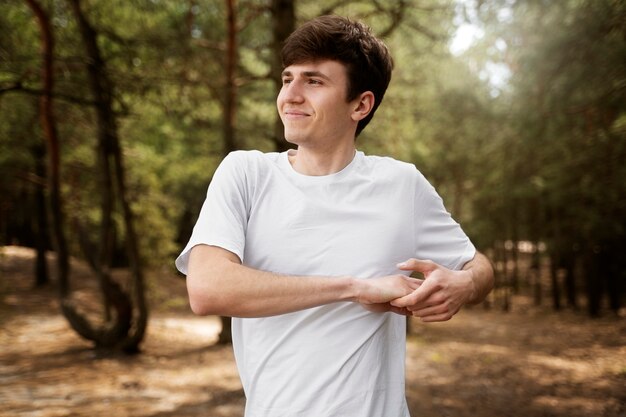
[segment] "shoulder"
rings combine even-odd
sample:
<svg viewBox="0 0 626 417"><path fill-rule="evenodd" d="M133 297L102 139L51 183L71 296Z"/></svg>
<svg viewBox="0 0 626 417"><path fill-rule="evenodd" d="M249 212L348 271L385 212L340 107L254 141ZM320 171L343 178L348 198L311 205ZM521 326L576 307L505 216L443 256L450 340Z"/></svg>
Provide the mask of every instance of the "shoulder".
<svg viewBox="0 0 626 417"><path fill-rule="evenodd" d="M279 153L274 152L266 153L256 150L237 150L229 153L222 161L220 165L220 169L226 169L243 173L248 175L257 173L277 163L279 155Z"/></svg>
<svg viewBox="0 0 626 417"><path fill-rule="evenodd" d="M383 175L387 177L413 179L421 175L414 164L407 162L398 160L394 158L386 156L366 155L363 159L363 165L365 169L377 175Z"/></svg>
<svg viewBox="0 0 626 417"><path fill-rule="evenodd" d="M391 182L397 185L402 184L415 189L419 195L425 191L429 192L433 191L433 186L419 169L412 163L399 160L391 157L385 156L368 155L363 158L365 169L378 178L384 178L386 182Z"/></svg>
<svg viewBox="0 0 626 417"><path fill-rule="evenodd" d="M400 171L415 170L415 166L411 163L402 161L389 156L368 155L364 155L364 164L369 167L377 169L385 169L393 171Z"/></svg>
<svg viewBox="0 0 626 417"><path fill-rule="evenodd" d="M254 197L255 190L259 188L259 184L271 177L270 173L277 162L279 153L265 153L254 150L246 151L238 150L231 152L224 157L217 168L209 184L209 193L211 189L220 190L227 190L226 192L236 192L246 199Z"/></svg>
<svg viewBox="0 0 626 417"><path fill-rule="evenodd" d="M224 159L223 162L230 163L238 162L239 163L248 163L269 162L277 161L279 153L273 152L266 153L256 150L238 150L230 152Z"/></svg>

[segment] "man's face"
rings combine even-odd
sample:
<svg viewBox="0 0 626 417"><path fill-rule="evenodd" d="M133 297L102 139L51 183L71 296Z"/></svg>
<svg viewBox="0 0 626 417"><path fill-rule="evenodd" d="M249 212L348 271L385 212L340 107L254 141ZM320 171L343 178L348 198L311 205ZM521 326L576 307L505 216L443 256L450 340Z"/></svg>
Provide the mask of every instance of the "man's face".
<svg viewBox="0 0 626 417"><path fill-rule="evenodd" d="M277 99L277 107L284 126L285 139L291 143L308 146L332 145L345 140L353 141L358 120L353 119L353 111L358 105L358 99L352 102L346 100L348 83L346 67L337 61L327 60L320 60L311 62L291 65L285 68L282 75L282 87Z"/></svg>

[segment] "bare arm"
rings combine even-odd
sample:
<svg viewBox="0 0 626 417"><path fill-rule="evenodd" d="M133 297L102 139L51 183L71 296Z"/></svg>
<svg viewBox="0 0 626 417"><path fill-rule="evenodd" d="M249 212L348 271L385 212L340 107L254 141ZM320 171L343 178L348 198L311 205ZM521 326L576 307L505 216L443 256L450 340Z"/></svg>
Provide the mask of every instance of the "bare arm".
<svg viewBox="0 0 626 417"><path fill-rule="evenodd" d="M400 269L416 271L423 273L425 277L422 285L412 293L390 303L394 306L408 309L415 316L420 317L424 322L445 321L453 317L463 305L481 303L493 287L493 269L489 260L483 255L477 252L474 258L465 264L462 270L458 271L450 270L431 261L411 259L399 265Z"/></svg>
<svg viewBox="0 0 626 417"><path fill-rule="evenodd" d="M222 248L205 245L197 245L191 251L188 265L187 286L191 307L194 313L201 315L217 315L243 317L259 317L283 314L334 302L345 301L359 302L365 307L375 311L392 311L403 314L407 311L402 308L393 307L388 303L392 300L410 293L420 285L420 281L403 275L395 275L372 279L359 279L352 277L293 276L276 274L258 270L242 265L237 255Z"/></svg>

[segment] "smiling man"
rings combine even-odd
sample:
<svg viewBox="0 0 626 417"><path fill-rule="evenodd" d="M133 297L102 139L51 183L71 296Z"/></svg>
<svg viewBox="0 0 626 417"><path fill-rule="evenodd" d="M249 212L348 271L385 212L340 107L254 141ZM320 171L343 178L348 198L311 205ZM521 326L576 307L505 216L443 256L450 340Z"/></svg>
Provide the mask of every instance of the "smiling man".
<svg viewBox="0 0 626 417"><path fill-rule="evenodd" d="M288 38L283 49L283 84L276 105L284 126L285 139L298 148L284 153L233 152L224 159L215 174L190 241L175 263L186 276L191 308L195 313L233 316L233 347L246 398L246 417L409 417L404 391L405 315L413 315L425 322L449 320L464 304L481 302L492 287L493 274L489 261L477 252L465 233L446 211L438 194L413 165L385 157L369 156L355 149L355 138L371 120L391 79L392 60L385 45L362 24L337 16L322 16L303 25ZM425 279L410 278L412 271L423 272Z"/></svg>

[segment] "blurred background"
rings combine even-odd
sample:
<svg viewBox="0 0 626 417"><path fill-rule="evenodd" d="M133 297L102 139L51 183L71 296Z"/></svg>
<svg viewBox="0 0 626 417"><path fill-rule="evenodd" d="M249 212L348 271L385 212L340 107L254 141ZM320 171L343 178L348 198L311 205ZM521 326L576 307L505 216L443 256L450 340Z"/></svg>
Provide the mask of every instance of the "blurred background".
<svg viewBox="0 0 626 417"><path fill-rule="evenodd" d="M414 415L437 416L495 415L626 416L625 310L626 244L626 3L621 0L109 0L0 0L0 326L0 415L49 416L99 415L168 416L241 416L243 397L230 352L228 318L193 318L188 308L183 277L176 272L172 262L189 238L214 170L226 153L237 149L286 150L275 105L282 70L279 57L282 41L302 22L322 14L339 14L364 21L386 42L396 62L392 81L378 114L357 140L358 149L414 163L439 191L451 213L496 267L497 286L482 307L465 310L449 323L432 326L409 325L407 398Z"/></svg>

